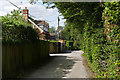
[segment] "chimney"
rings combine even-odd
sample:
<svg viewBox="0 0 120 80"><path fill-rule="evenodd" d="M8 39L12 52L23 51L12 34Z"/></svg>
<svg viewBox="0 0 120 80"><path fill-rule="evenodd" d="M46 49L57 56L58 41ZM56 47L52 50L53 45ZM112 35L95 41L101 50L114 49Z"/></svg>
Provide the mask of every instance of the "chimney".
<svg viewBox="0 0 120 80"><path fill-rule="evenodd" d="M24 17L27 22L28 22L28 11L29 11L26 6L24 10L23 8L23 19Z"/></svg>
<svg viewBox="0 0 120 80"><path fill-rule="evenodd" d="M45 20L43 21L44 23L44 27L45 25Z"/></svg>

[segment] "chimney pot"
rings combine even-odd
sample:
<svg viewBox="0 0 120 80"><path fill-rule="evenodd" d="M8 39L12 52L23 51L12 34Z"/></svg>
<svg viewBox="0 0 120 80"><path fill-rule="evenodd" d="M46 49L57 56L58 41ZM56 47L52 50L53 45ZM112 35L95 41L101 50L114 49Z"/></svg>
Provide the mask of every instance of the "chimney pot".
<svg viewBox="0 0 120 80"><path fill-rule="evenodd" d="M28 20L28 10L26 6L24 10L23 8L23 16L27 22Z"/></svg>
<svg viewBox="0 0 120 80"><path fill-rule="evenodd" d="M24 8L27 9L27 7Z"/></svg>

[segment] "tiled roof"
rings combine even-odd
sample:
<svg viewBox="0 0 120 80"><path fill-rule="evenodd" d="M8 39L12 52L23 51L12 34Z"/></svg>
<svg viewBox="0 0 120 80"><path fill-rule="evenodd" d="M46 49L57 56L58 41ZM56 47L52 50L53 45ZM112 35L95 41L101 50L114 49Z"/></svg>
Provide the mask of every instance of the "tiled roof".
<svg viewBox="0 0 120 80"><path fill-rule="evenodd" d="M41 26L44 25L47 27L49 27L49 24L43 20L34 20L34 21L36 24Z"/></svg>

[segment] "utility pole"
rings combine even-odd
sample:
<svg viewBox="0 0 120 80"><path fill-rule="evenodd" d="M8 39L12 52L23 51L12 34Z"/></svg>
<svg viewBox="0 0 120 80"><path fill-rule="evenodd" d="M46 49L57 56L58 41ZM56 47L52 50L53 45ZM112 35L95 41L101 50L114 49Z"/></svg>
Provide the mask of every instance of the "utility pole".
<svg viewBox="0 0 120 80"><path fill-rule="evenodd" d="M61 29L59 30L61 30L60 34L60 38L62 41L62 33L63 27L61 25Z"/></svg>
<svg viewBox="0 0 120 80"><path fill-rule="evenodd" d="M59 39L59 22L60 20L58 15L58 17L58 41Z"/></svg>
<svg viewBox="0 0 120 80"><path fill-rule="evenodd" d="M100 8L102 5L102 0L98 0L100 1Z"/></svg>
<svg viewBox="0 0 120 80"><path fill-rule="evenodd" d="M62 39L62 31L61 29L60 36L61 41Z"/></svg>

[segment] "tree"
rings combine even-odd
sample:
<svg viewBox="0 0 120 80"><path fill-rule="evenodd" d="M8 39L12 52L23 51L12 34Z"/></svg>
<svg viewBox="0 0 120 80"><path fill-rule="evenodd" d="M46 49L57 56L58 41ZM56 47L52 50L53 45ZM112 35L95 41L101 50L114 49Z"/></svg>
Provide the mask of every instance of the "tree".
<svg viewBox="0 0 120 80"><path fill-rule="evenodd" d="M49 33L55 33L56 32L55 27L51 26L53 27L49 28Z"/></svg>

